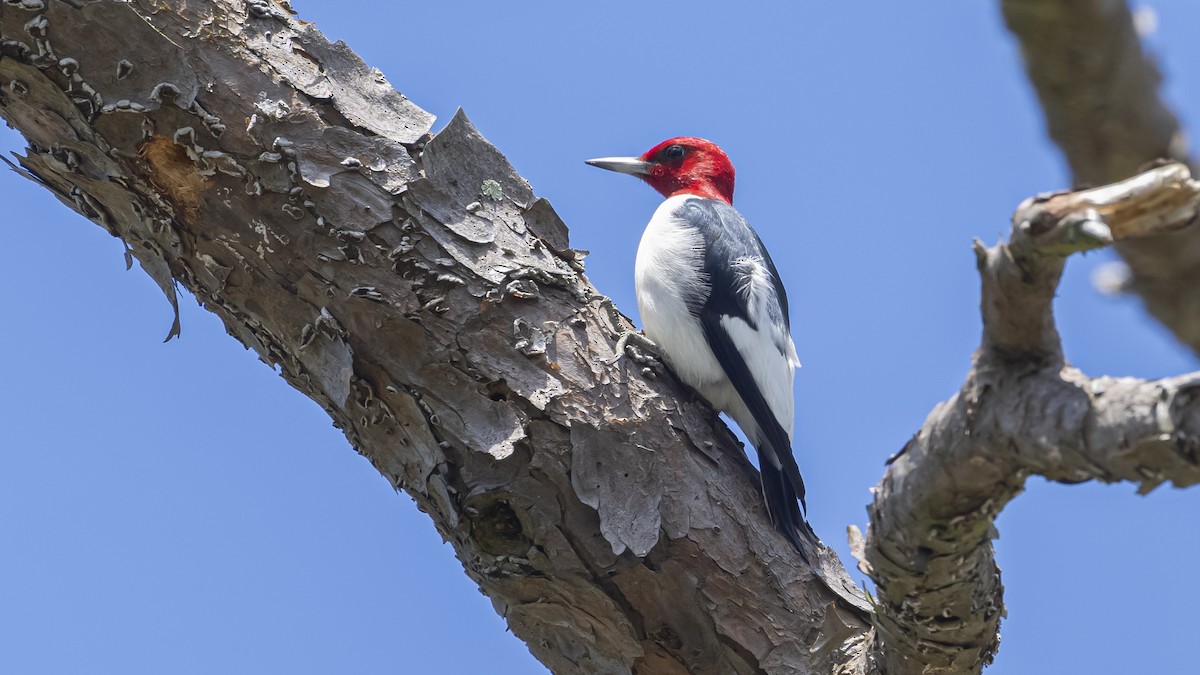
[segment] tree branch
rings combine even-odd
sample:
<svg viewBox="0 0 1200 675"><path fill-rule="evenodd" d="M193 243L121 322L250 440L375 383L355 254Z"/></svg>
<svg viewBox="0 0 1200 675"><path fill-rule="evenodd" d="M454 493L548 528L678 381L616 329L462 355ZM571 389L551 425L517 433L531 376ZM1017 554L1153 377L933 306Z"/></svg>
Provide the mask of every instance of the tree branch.
<svg viewBox="0 0 1200 675"><path fill-rule="evenodd" d="M1186 141L1177 119L1157 95L1162 76L1150 55L1142 48L1131 11L1123 0L1001 0L1001 7L1009 28L1019 41L1028 75L1045 112L1049 133L1064 153L1077 185L1101 185L1130 177L1149 162L1161 159L1187 161ZM1121 242L1116 247L1130 269L1129 288L1142 298L1148 311L1195 352L1200 353L1200 229L1195 229Z"/></svg>
<svg viewBox="0 0 1200 675"><path fill-rule="evenodd" d="M933 411L922 428L895 458L874 494L863 568L878 584L879 650L891 673L978 672L998 649L998 626L1003 610L1002 587L993 555L994 519L1032 474L1067 483L1089 480L1138 482L1144 492L1167 480L1181 487L1200 482L1200 374L1151 382L1105 378L1090 379L1065 364L1052 316L1052 299L1067 255L1117 241L1171 233L1193 222L1200 207L1200 188L1182 164L1163 166L1115 185L1081 192L1046 195L1028 200L1017 209L1009 244L976 248L982 281L984 334L973 368L960 392Z"/></svg>
<svg viewBox="0 0 1200 675"><path fill-rule="evenodd" d="M711 411L670 377L649 379L635 367L607 365L616 335L633 327L588 282L561 220L461 113L431 138L432 117L399 94L354 54L268 1L176 0L29 1L0 4L0 114L30 141L19 171L122 240L173 302L178 281L294 387L321 404L355 447L394 485L415 498L517 636L554 672L754 673L865 672L870 630L864 600L830 550L823 549L810 569L770 525L745 454Z"/></svg>

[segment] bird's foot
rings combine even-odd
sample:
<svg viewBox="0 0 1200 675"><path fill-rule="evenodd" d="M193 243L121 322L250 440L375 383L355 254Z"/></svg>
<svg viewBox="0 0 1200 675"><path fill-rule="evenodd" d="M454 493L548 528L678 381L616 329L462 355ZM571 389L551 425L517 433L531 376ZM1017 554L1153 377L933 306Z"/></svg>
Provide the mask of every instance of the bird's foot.
<svg viewBox="0 0 1200 675"><path fill-rule="evenodd" d="M642 368L643 375L653 378L661 367L661 361L656 354L659 350L659 346L641 333L633 332L625 332L620 337L615 347L616 356L607 362L607 365L613 365L626 356Z"/></svg>

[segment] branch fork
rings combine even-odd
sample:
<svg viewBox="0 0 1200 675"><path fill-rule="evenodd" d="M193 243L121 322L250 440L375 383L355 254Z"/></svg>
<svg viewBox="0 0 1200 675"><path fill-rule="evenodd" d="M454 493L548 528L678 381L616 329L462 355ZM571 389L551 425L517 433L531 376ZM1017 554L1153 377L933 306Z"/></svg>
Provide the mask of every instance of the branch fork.
<svg viewBox="0 0 1200 675"><path fill-rule="evenodd" d="M876 653L891 673L979 672L993 657L999 645L998 629L1003 610L1003 589L993 553L994 520L1006 503L1021 492L1025 478L1034 474L1063 482L1128 480L1147 490L1167 480L1181 487L1200 482L1199 374L1153 382L1129 379L1089 378L1066 364L1052 314L1053 300L1067 256L1121 241L1176 233L1192 224L1200 207L1200 187L1183 164L1170 162L1123 181L1095 189L1039 195L1023 202L1016 210L1009 242L990 247L975 245L982 286L983 337L973 367L960 392L934 410L920 430L893 461L875 493L861 567L877 582Z"/></svg>

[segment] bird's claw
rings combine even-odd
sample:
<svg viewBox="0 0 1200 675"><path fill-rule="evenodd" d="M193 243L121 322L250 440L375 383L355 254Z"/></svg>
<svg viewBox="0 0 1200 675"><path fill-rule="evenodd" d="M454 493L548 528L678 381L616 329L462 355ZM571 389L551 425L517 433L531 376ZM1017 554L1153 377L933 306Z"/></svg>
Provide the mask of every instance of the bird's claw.
<svg viewBox="0 0 1200 675"><path fill-rule="evenodd" d="M613 365L626 356L637 364L643 366L642 373L648 377L653 377L662 362L652 353L642 353L644 352L658 352L658 345L641 334L633 332L626 332L621 335L615 347L616 356L607 362L607 365Z"/></svg>

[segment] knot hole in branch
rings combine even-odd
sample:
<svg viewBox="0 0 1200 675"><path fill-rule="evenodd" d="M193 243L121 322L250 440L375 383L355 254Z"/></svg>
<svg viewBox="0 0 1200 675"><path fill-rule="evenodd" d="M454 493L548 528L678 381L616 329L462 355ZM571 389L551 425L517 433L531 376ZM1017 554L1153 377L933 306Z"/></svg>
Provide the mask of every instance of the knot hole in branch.
<svg viewBox="0 0 1200 675"><path fill-rule="evenodd" d="M491 555L525 556L533 544L526 535L522 524L506 495L491 494L477 497L464 509L472 525L472 533L481 550Z"/></svg>

